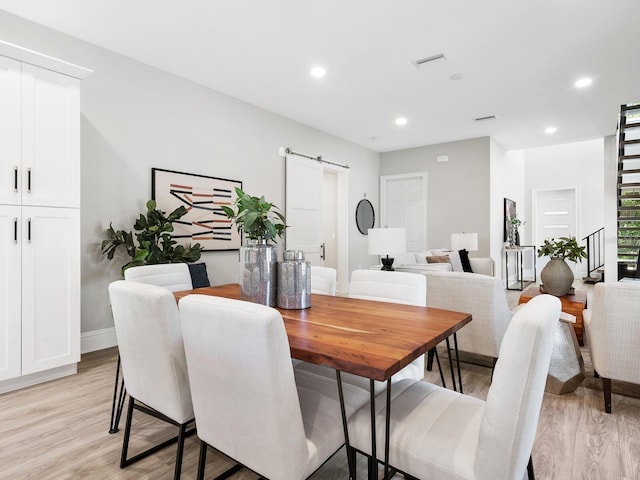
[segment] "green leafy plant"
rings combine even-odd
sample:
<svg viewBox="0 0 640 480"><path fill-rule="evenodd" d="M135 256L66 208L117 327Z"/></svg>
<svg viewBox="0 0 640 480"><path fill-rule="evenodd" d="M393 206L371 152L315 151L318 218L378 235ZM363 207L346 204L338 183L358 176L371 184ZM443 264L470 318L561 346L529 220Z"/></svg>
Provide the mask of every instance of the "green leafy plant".
<svg viewBox="0 0 640 480"><path fill-rule="evenodd" d="M131 267L152 264L179 263L191 263L197 261L201 255L202 248L199 243L185 246L177 244L170 234L174 231L173 223L187 213L185 206L180 206L168 215L163 211L157 209L155 200L148 200L147 205L147 215L140 214L134 225L135 235L133 231L115 230L111 223L106 233L108 238L101 243L102 253L106 255L109 260L113 259L117 250L123 248L132 259L122 267L122 272Z"/></svg>
<svg viewBox="0 0 640 480"><path fill-rule="evenodd" d="M221 207L226 215L235 222L239 232L244 232L249 239L272 239L276 242L276 237L280 237L284 234L286 227L286 221L284 215L280 212L279 208L265 200L264 196L258 197L252 196L246 193L240 188L235 188L237 198L234 203L235 209L227 206Z"/></svg>
<svg viewBox="0 0 640 480"><path fill-rule="evenodd" d="M545 240L542 246L537 251L538 257L547 256L554 258L567 259L576 262L581 262L582 258L586 258L587 254L584 246L579 246L576 237L561 237L556 240L553 238Z"/></svg>

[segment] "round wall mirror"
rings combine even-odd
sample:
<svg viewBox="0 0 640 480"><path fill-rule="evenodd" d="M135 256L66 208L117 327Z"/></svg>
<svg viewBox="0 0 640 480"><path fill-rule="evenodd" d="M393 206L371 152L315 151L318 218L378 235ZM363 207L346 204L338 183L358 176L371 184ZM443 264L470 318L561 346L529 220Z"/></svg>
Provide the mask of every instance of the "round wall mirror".
<svg viewBox="0 0 640 480"><path fill-rule="evenodd" d="M358 230L363 234L366 235L368 234L368 229L374 227L375 221L375 215L373 207L370 201L365 199L359 201L356 210L356 222Z"/></svg>

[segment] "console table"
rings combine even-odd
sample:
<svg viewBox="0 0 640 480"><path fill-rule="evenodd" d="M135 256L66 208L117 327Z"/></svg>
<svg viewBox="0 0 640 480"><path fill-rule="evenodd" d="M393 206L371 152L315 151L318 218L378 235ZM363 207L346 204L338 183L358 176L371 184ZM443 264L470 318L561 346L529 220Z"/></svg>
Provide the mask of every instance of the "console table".
<svg viewBox="0 0 640 480"><path fill-rule="evenodd" d="M527 284L536 282L537 277L536 268L536 253L534 245L525 245L521 246L504 247L505 257L505 268L506 290L523 290L526 283ZM524 262L523 254L528 251L531 251L533 270L533 278L527 279L524 278L524 270L523 266ZM516 282L513 287L509 285L509 255L515 255L515 260Z"/></svg>

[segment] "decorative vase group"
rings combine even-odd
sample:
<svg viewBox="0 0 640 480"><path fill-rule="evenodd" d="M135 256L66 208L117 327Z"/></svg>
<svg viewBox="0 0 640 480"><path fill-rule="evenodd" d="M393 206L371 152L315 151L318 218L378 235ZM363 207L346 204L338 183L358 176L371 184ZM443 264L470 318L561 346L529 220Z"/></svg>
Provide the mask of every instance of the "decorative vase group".
<svg viewBox="0 0 640 480"><path fill-rule="evenodd" d="M311 280L310 262L304 262L304 256L302 251L289 250L284 252L282 262L277 262L277 247L264 240L249 240L246 246L240 247L239 277L241 288L241 299L273 307L277 306L286 309L301 309L310 308Z"/></svg>
<svg viewBox="0 0 640 480"><path fill-rule="evenodd" d="M260 240L248 240L247 245L240 248L239 278L241 287L241 299L274 307L276 304L276 298L277 250L276 246L268 243L264 238Z"/></svg>
<svg viewBox="0 0 640 480"><path fill-rule="evenodd" d="M570 292L574 279L574 274L563 258L554 258L552 257L542 270L540 274L541 279L545 292L555 296L562 296L567 294Z"/></svg>

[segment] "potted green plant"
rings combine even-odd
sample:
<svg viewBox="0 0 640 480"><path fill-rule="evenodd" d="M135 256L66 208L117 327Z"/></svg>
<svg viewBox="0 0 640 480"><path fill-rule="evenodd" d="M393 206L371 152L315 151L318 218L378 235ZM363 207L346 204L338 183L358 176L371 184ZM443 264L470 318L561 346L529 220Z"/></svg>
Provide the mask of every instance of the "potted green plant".
<svg viewBox="0 0 640 480"><path fill-rule="evenodd" d="M545 293L549 293L556 296L561 296L565 295L571 291L574 275L570 267L566 264L565 259L575 262L580 262L587 256L585 247L579 245L575 237L561 237L557 239L546 239L543 244L537 251L538 257L546 256L550 257L550 260L541 271L541 279Z"/></svg>
<svg viewBox="0 0 640 480"><path fill-rule="evenodd" d="M177 263L191 263L197 261L201 255L202 248L199 243L184 246L178 245L171 235L174 230L173 223L188 212L184 206L179 207L167 215L164 211L157 209L155 200L150 200L146 203L147 211L146 216L141 213L134 225L135 232L124 230L115 230L111 222L106 234L108 238L102 241L101 247L102 253L106 255L109 260L113 259L116 252L123 249L132 260L123 265L122 272L131 267L152 264Z"/></svg>
<svg viewBox="0 0 640 480"><path fill-rule="evenodd" d="M510 220L511 226L511 241L512 245L518 246L520 245L519 228L527 223L523 221L516 216L518 215L514 215Z"/></svg>
<svg viewBox="0 0 640 480"><path fill-rule="evenodd" d="M236 225L239 232L243 232L247 238L247 244L240 248L240 257L239 278L242 299L271 306L276 306L277 247L271 243L284 234L286 227L285 218L278 207L265 200L264 196L258 197L247 194L240 188L235 189L237 197L232 207L222 206L223 211Z"/></svg>

